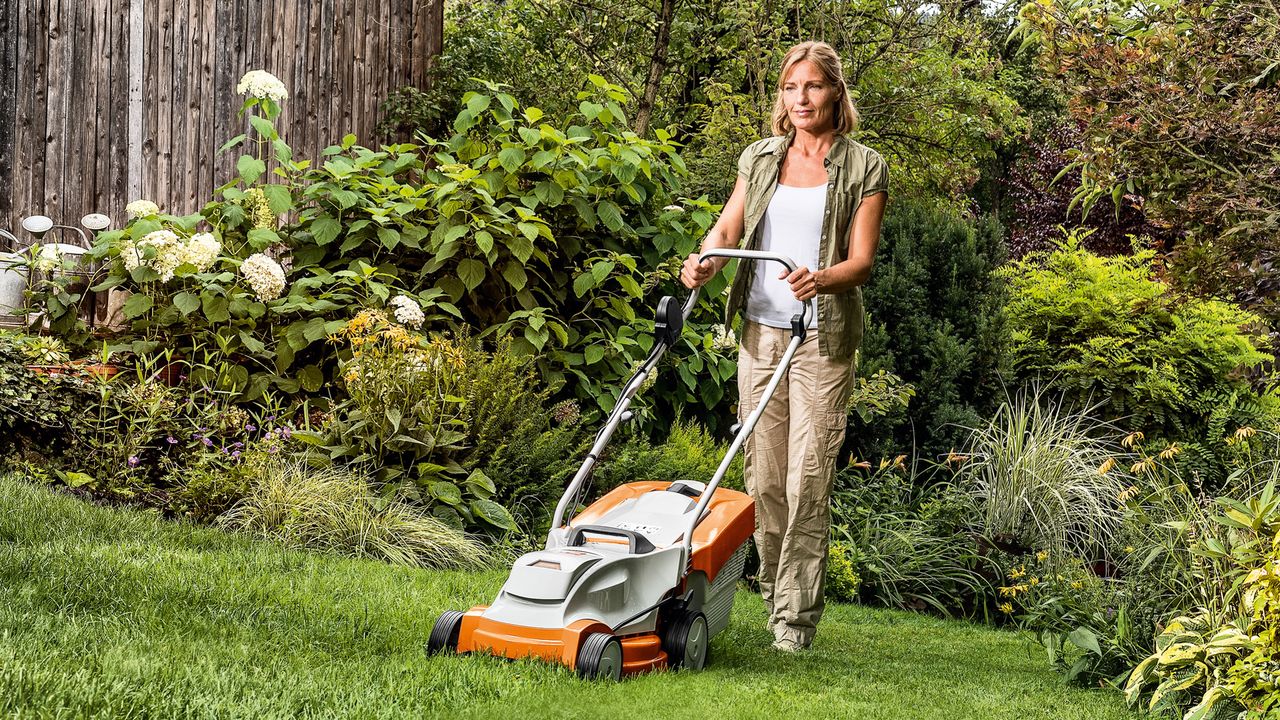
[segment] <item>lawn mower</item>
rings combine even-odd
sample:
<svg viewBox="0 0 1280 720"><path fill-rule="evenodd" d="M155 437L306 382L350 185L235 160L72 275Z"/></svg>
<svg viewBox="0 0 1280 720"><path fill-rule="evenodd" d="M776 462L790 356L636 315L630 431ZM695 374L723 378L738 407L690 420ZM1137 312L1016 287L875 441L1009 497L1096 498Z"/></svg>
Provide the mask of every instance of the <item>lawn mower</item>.
<svg viewBox="0 0 1280 720"><path fill-rule="evenodd" d="M710 639L728 626L737 583L743 572L747 542L754 530L754 503L747 494L718 487L732 461L755 426L806 334L806 303L792 319L792 339L753 413L736 429L731 445L708 483L685 479L636 482L617 487L573 517L585 494L592 471L616 429L631 417L630 402L665 352L676 343L699 295L695 288L681 309L671 295L661 298L656 308L655 340L652 352L626 385L587 456L557 504L544 550L520 556L494 602L465 612L446 611L435 622L428 641L427 652L487 653L508 658L534 657L565 664L586 679L611 679L662 668L701 669L707 661ZM796 263L775 253L717 248L700 256L779 262L792 272Z"/></svg>

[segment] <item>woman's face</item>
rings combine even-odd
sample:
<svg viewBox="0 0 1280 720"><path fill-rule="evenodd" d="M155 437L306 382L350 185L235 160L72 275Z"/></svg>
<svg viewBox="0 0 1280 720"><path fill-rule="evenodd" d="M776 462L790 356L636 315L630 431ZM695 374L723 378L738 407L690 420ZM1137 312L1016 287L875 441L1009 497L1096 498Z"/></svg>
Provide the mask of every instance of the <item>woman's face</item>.
<svg viewBox="0 0 1280 720"><path fill-rule="evenodd" d="M812 61L804 60L793 65L782 85L782 94L785 107L792 125L799 131L814 133L821 133L831 130L835 125L836 100L838 96L837 90L825 77Z"/></svg>

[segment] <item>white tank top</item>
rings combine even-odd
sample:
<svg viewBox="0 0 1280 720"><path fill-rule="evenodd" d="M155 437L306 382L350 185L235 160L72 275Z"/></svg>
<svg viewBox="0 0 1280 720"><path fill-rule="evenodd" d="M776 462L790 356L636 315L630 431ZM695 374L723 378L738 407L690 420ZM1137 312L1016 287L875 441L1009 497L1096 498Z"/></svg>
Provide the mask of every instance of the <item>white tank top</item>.
<svg viewBox="0 0 1280 720"><path fill-rule="evenodd" d="M762 220L761 250L777 253L790 257L799 265L815 271L819 268L819 251L828 185L809 187L795 187L778 184ZM800 306L786 281L777 279L783 267L776 262L765 262L756 266L746 305L746 318L766 326L790 329L792 316L799 312ZM809 303L807 322L809 328L817 328L817 304L815 296Z"/></svg>

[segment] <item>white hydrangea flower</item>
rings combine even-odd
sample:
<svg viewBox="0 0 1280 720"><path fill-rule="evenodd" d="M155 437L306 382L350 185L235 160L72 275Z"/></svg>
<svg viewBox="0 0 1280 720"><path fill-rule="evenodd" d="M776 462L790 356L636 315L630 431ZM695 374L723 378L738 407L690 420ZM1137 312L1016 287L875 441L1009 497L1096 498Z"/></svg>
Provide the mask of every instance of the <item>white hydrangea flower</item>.
<svg viewBox="0 0 1280 720"><path fill-rule="evenodd" d="M125 210L130 220L134 219L156 215L160 214L160 209L157 204L149 200L141 199L130 202L126 205Z"/></svg>
<svg viewBox="0 0 1280 720"><path fill-rule="evenodd" d="M153 269L159 274L161 282L166 282L173 278L174 271L183 261L183 242L172 230L163 229L149 233L137 242L127 241L121 246L121 257L126 270L131 271L144 264ZM154 249L154 256L147 260L146 253L148 248Z"/></svg>
<svg viewBox="0 0 1280 720"><path fill-rule="evenodd" d="M242 275L260 301L266 302L280 297L283 293L286 284L284 271L280 264L273 259L262 253L256 253L243 261L240 269Z"/></svg>
<svg viewBox="0 0 1280 720"><path fill-rule="evenodd" d="M681 205L675 204L664 206L663 210L673 212L680 213L684 213L684 209Z"/></svg>
<svg viewBox="0 0 1280 720"><path fill-rule="evenodd" d="M36 270L42 272L50 272L60 267L62 260L61 254L56 245L51 244L47 244L39 247L33 263Z"/></svg>
<svg viewBox="0 0 1280 720"><path fill-rule="evenodd" d="M236 88L237 93L260 99L270 99L279 102L288 98L288 93L283 83L275 75L263 70L250 70L242 77Z"/></svg>
<svg viewBox="0 0 1280 720"><path fill-rule="evenodd" d="M416 329L421 327L425 319L424 312L416 300L404 295L398 295L390 301L396 321L403 325Z"/></svg>
<svg viewBox="0 0 1280 720"><path fill-rule="evenodd" d="M198 272L203 272L212 266L219 256L221 248L220 244L211 233L198 233L190 238L183 246L183 262L195 266Z"/></svg>

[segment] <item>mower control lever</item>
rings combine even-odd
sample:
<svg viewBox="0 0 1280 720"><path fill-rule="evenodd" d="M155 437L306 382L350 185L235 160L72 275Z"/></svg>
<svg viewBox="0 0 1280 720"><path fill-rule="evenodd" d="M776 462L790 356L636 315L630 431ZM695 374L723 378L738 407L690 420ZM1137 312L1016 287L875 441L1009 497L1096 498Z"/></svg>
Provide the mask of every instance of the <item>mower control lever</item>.
<svg viewBox="0 0 1280 720"><path fill-rule="evenodd" d="M628 541L630 554L645 554L653 551L655 547L647 538L633 531L609 526L585 524L573 527L567 539L567 546L571 547L586 544L585 533L591 533L626 538Z"/></svg>

